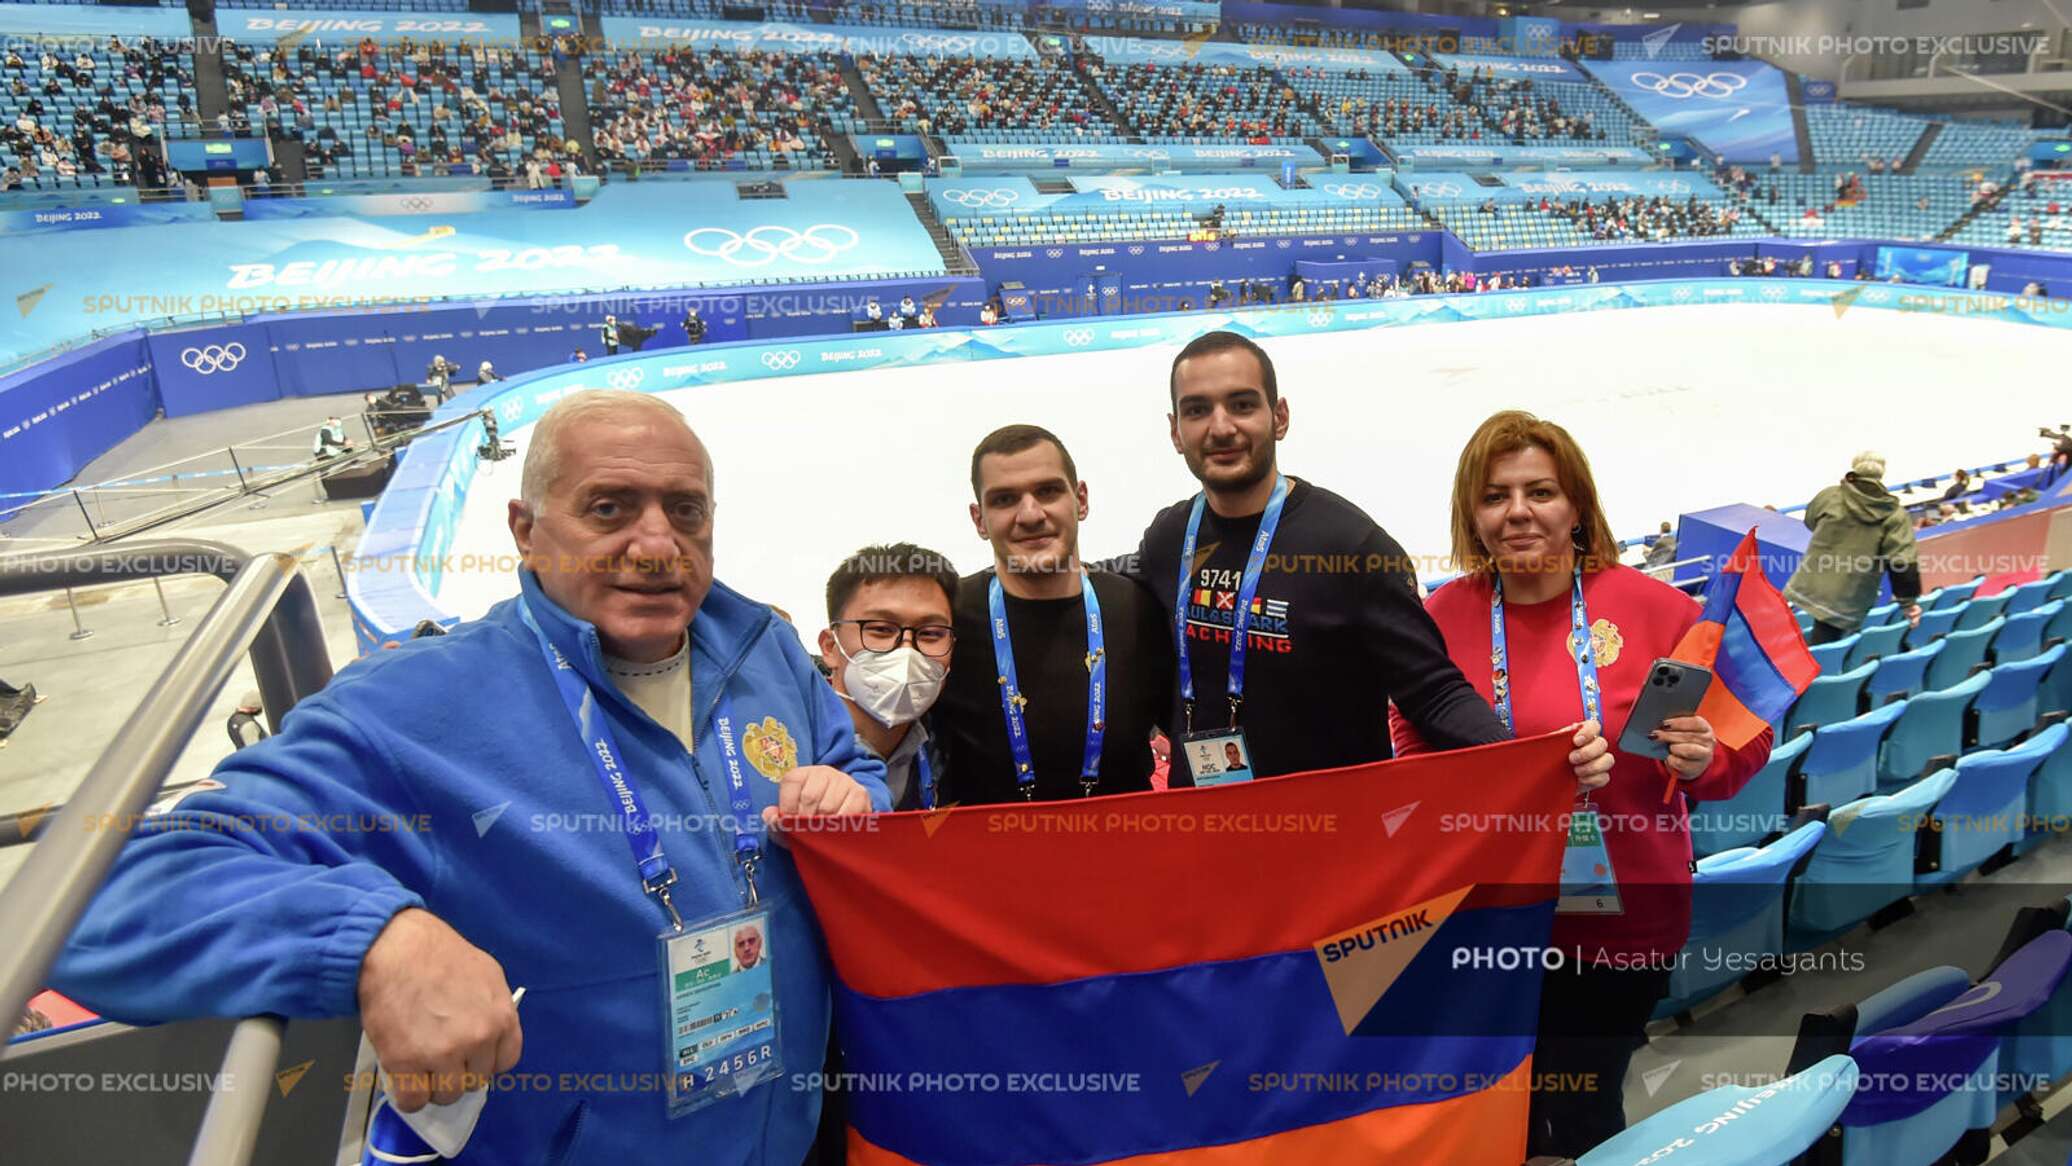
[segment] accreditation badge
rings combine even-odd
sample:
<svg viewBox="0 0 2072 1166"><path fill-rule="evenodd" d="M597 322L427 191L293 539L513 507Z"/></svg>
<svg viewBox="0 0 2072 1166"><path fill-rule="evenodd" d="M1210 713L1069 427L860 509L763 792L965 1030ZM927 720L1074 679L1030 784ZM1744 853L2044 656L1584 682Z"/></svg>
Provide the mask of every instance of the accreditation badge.
<svg viewBox="0 0 2072 1166"><path fill-rule="evenodd" d="M1181 736L1173 754L1181 759L1197 787L1209 787L1251 780L1253 776L1251 755L1241 727L1222 730L1205 730Z"/></svg>
<svg viewBox="0 0 2072 1166"><path fill-rule="evenodd" d="M1624 913L1608 850L1604 844L1598 812L1592 807L1582 807L1571 813L1568 842L1564 850L1557 914L1590 915L1616 915Z"/></svg>
<svg viewBox="0 0 2072 1166"><path fill-rule="evenodd" d="M659 937L664 1001L668 1115L673 1119L742 1093L781 1074L778 1015L771 961L774 948L769 912L757 909L705 919Z"/></svg>

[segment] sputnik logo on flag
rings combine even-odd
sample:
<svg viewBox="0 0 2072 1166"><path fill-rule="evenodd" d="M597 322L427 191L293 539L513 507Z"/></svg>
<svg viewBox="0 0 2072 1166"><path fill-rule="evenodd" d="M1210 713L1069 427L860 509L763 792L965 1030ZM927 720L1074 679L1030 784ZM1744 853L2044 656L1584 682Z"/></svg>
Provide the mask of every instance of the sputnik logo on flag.
<svg viewBox="0 0 2072 1166"><path fill-rule="evenodd" d="M1463 887L1328 937L1314 946L1345 1033L1351 1036L1468 895L1471 885Z"/></svg>

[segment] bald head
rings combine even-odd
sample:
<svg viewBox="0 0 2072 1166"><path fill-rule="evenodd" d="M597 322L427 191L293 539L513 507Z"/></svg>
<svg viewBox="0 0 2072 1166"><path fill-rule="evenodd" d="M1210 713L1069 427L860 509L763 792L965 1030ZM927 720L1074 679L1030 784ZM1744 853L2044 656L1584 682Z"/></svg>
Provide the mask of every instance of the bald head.
<svg viewBox="0 0 2072 1166"><path fill-rule="evenodd" d="M549 409L533 428L522 470L521 497L527 506L536 509L542 505L567 466L569 434L585 428L587 422L603 422L615 427L653 426L663 434L679 433L688 439L705 469L707 491L713 489L711 462L700 439L677 410L653 395L624 390L595 388L564 398Z"/></svg>
<svg viewBox="0 0 2072 1166"><path fill-rule="evenodd" d="M523 499L510 502L508 521L516 544L548 598L573 617L595 626L607 654L630 661L656 661L676 653L712 582L712 468L704 446L674 409L654 398L631 392L593 389L559 402L537 424L523 470Z"/></svg>

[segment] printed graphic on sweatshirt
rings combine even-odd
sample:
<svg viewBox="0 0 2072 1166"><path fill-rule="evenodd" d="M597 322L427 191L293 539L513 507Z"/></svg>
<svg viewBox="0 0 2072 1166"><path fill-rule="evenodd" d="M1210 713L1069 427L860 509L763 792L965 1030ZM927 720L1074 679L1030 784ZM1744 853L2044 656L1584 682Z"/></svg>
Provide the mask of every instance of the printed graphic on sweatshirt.
<svg viewBox="0 0 2072 1166"><path fill-rule="evenodd" d="M1204 568L1197 571L1194 588L1190 590L1187 603L1188 639L1201 643L1229 645L1236 620L1240 572ZM1263 651L1286 654L1294 650L1290 607L1286 600L1255 594L1251 603L1248 624L1248 651Z"/></svg>

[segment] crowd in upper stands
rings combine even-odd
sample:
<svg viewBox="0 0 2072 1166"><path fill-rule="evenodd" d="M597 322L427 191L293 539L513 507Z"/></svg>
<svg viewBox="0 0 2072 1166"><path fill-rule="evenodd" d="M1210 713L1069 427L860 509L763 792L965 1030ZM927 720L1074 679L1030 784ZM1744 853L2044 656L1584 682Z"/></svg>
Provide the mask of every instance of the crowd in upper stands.
<svg viewBox="0 0 2072 1166"><path fill-rule="evenodd" d="M1680 201L1664 196L1647 197L1635 195L1622 198L1552 200L1544 197L1536 204L1527 204L1527 209L1572 225L1587 239L1609 242L1648 242L1682 238L1701 238L1731 235L1742 219L1741 209L1703 200L1694 195ZM1493 200L1480 205L1479 213L1494 215L1500 210Z"/></svg>
<svg viewBox="0 0 2072 1166"><path fill-rule="evenodd" d="M819 119L852 108L837 64L828 56L753 51L713 53L673 48L657 52L627 50L589 55L583 63L598 158L607 165L680 159L705 167L750 155L774 167L801 168L830 164L816 131Z"/></svg>
<svg viewBox="0 0 2072 1166"><path fill-rule="evenodd" d="M1606 135L1589 111L1572 112L1564 109L1558 99L1536 92L1533 79L1500 77L1486 67L1463 74L1450 66L1442 72L1426 58L1417 70L1430 83L1438 85L1460 105L1481 113L1503 137L1519 143L1549 139L1582 142L1605 141Z"/></svg>
<svg viewBox="0 0 2072 1166"><path fill-rule="evenodd" d="M159 136L195 120L192 70L150 38L128 41L114 36L97 48L73 47L62 53L14 43L0 57L0 190L103 185L165 185L156 143Z"/></svg>
<svg viewBox="0 0 2072 1166"><path fill-rule="evenodd" d="M1046 58L1031 60L977 60L966 58L896 56L867 56L858 59L858 68L886 114L905 131L956 137L982 131L1025 133L1034 138L1111 137L1115 129L1096 112L1078 77L1068 67Z"/></svg>
<svg viewBox="0 0 2072 1166"><path fill-rule="evenodd" d="M1108 67L1091 60L1085 68L1141 133L1154 140L1175 138L1237 140L1270 145L1276 140L1311 136L1319 132L1315 119L1302 107L1296 93L1271 67L1191 64L1174 65L1136 64Z"/></svg>
<svg viewBox="0 0 2072 1166"><path fill-rule="evenodd" d="M286 52L275 46L229 45L223 62L229 109L218 129L259 131L302 140L312 178L335 170L350 174L475 173L510 179L534 177L579 161L581 145L562 135L554 57L480 45L464 47L405 39L387 46L367 39L339 51L307 41Z"/></svg>

